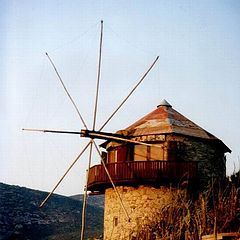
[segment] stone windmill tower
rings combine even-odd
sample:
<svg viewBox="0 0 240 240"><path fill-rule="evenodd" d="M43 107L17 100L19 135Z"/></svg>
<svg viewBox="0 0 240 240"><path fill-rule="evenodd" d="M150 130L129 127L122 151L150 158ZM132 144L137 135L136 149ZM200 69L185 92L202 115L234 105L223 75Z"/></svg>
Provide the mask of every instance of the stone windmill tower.
<svg viewBox="0 0 240 240"><path fill-rule="evenodd" d="M107 150L105 162L112 179L115 184L118 195L116 195L105 172L102 164L93 166L89 171L88 190L95 192L105 193L104 234L104 239L128 239L133 233L137 231L138 225L143 222L151 221L158 212L161 207L169 198L173 193L172 188L177 187L185 180L190 184L198 184L198 186L203 186L212 178L224 178L226 173L226 163L225 152L232 152L223 142L188 119L172 108L172 106L164 99L156 109L127 128L111 135L117 137L125 138L127 142L110 140L101 145ZM118 197L120 197L121 202L124 208L120 206ZM138 145L137 141L143 143Z"/></svg>
<svg viewBox="0 0 240 240"><path fill-rule="evenodd" d="M150 221L159 210L164 202L169 201L169 197L172 193L171 186L176 187L180 185L183 180L187 180L189 184L198 183L204 185L210 178L214 177L221 178L225 177L225 158L224 154L231 151L222 141L198 126L173 109L167 101L162 101L158 108L124 130L119 131L115 134L111 133L102 132L102 130L140 84L152 69L157 61L159 57L156 58L132 90L105 122L98 131L95 130L98 105L99 87L101 71L103 30L103 21L101 21L101 28L99 46L98 71L97 77L92 129L89 130L80 112L65 85L54 63L47 53L46 54L62 86L78 115L78 116L84 127L81 131L73 131L46 129L34 129L30 128L22 130L48 133L71 134L77 134L83 137L91 138L90 140L74 160L52 190L42 202L39 207L43 207L70 170L86 150L90 149L89 155L88 168L86 172L87 185L84 190L84 195L82 215L82 220L81 239L84 239L84 228L87 191L101 193L105 193L105 202L104 239L128 239L137 229L139 223ZM101 164L91 167L92 152L93 146L101 157ZM108 140L100 146L107 150L101 155L99 148L94 140L96 138Z"/></svg>

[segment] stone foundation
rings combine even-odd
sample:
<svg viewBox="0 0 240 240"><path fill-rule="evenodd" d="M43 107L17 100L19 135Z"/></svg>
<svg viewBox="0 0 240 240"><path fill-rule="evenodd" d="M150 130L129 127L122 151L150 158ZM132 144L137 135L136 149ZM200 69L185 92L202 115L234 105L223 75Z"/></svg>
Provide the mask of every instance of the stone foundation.
<svg viewBox="0 0 240 240"><path fill-rule="evenodd" d="M155 188L147 186L140 186L136 188L132 187L125 186L121 186L116 188L117 189L121 197L124 206L130 218L130 222L128 222L125 214L121 206L118 198L116 194L112 188L107 189L105 193L105 201L104 224L104 240L113 240L115 239L120 240L135 239L139 230L141 226L154 222L158 213L160 212L163 206L169 203L174 195L178 190L173 189L164 187L159 188Z"/></svg>

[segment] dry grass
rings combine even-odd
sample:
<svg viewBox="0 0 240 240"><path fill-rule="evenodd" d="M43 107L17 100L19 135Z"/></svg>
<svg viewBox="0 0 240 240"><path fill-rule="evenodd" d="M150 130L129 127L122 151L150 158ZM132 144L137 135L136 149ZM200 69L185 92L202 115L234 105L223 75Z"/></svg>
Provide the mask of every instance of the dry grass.
<svg viewBox="0 0 240 240"><path fill-rule="evenodd" d="M201 239L201 236L209 234L224 232L240 232L240 198L239 177L236 181L225 180L227 181L221 185L217 182L212 181L204 193L199 193L197 198L193 199L186 190L177 190L175 195L172 197L171 202L163 207L155 221L148 225L142 225L139 230L137 239L152 240L150 239L179 240L185 239L194 240Z"/></svg>

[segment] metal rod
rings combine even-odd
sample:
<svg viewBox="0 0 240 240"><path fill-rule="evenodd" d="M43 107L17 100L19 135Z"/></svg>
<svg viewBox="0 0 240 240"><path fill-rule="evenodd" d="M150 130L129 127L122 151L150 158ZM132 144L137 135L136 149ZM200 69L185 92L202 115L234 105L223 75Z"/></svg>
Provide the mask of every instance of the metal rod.
<svg viewBox="0 0 240 240"><path fill-rule="evenodd" d="M87 188L88 180L90 165L91 165L92 153L93 140L91 140L90 143L90 150L89 154L88 169L86 171L86 180L84 188L84 196L83 200L82 217L81 232L80 239L83 240L84 238L85 228L85 224L86 216L85 218L86 213L86 209L87 193Z"/></svg>
<svg viewBox="0 0 240 240"><path fill-rule="evenodd" d="M39 206L39 208L43 207L44 205L51 196L56 189L62 181L67 174L71 169L77 161L85 151L88 147L90 145L91 141L90 141L80 153L74 160L72 163L60 179L54 187L53 189L42 202Z"/></svg>
<svg viewBox="0 0 240 240"><path fill-rule="evenodd" d="M77 112L77 113L85 128L87 129L87 126L81 114L80 113L80 112L74 101L66 87L60 75L57 70L56 66L55 65L50 57L46 51L46 55L48 58L56 73L66 93L74 107Z"/></svg>
<svg viewBox="0 0 240 240"><path fill-rule="evenodd" d="M102 52L102 47L103 31L103 22L101 19L101 27L100 42L99 51L98 68L97 77L96 90L95 103L94 107L93 124L93 130L95 130L96 121L97 113L98 102L99 88L100 79L101 69Z"/></svg>
<svg viewBox="0 0 240 240"><path fill-rule="evenodd" d="M119 200L121 207L123 210L125 214L128 221L129 223L131 219L130 218L128 213L127 212L125 207L124 207L122 199L113 181L109 172L103 159L101 155L101 153L96 143L95 142L94 140L93 142L98 153L100 157L101 161L102 164L110 181L117 196L117 197Z"/></svg>
<svg viewBox="0 0 240 240"><path fill-rule="evenodd" d="M127 96L116 109L109 117L107 120L102 126L99 130L100 132L112 118L122 106L127 100L136 89L142 82L153 67L159 58L159 56L157 56L157 57L149 68L145 73L140 80L134 87L132 90Z"/></svg>

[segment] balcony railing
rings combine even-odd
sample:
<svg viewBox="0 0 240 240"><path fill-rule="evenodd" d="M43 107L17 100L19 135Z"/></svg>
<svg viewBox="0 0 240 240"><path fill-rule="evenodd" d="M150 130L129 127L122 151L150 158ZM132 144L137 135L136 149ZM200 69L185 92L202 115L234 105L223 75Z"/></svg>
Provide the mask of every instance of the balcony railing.
<svg viewBox="0 0 240 240"><path fill-rule="evenodd" d="M160 185L164 183L178 183L182 180L188 179L189 180L195 180L197 176L197 168L198 170L197 162L183 162L161 161L134 161L130 162L125 162L105 164L114 183L117 185L125 184L129 185L149 183L149 184ZM90 168L88 182L88 191L101 191L110 186L111 184L103 165L96 165Z"/></svg>

